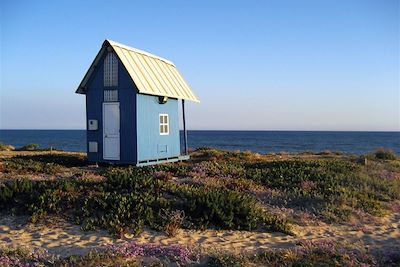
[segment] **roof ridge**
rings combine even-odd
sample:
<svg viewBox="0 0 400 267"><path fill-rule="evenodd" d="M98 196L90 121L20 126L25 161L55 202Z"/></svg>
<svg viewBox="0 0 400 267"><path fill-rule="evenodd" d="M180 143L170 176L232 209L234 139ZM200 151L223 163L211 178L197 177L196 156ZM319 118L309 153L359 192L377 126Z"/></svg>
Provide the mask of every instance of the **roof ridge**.
<svg viewBox="0 0 400 267"><path fill-rule="evenodd" d="M109 39L107 39L103 42L107 42L112 46L117 46L124 49L137 53L150 57L163 61L168 64L175 66L175 64L171 61L161 57L145 51L120 43L114 41Z"/></svg>

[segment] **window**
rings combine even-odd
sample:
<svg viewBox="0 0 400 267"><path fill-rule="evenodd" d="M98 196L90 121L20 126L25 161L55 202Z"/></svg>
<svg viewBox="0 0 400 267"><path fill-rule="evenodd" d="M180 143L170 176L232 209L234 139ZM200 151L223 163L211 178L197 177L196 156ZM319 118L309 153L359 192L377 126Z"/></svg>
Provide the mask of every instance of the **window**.
<svg viewBox="0 0 400 267"><path fill-rule="evenodd" d="M104 90L104 102L117 102L118 100L118 91L116 90Z"/></svg>
<svg viewBox="0 0 400 267"><path fill-rule="evenodd" d="M160 135L168 135L169 133L169 119L168 114L160 114L159 117L159 123Z"/></svg>
<svg viewBox="0 0 400 267"><path fill-rule="evenodd" d="M109 87L118 86L118 60L116 54L112 52L109 52L105 58L104 63L104 85L105 87Z"/></svg>

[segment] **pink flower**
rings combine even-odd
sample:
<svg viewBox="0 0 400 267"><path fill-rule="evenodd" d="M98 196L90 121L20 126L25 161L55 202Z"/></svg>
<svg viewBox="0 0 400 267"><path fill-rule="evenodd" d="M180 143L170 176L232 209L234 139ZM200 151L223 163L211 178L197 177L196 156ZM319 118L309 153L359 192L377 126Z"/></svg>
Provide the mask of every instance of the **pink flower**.
<svg viewBox="0 0 400 267"><path fill-rule="evenodd" d="M144 244L133 242L121 245L110 245L106 247L106 250L114 253L133 258L140 256L146 256L165 257L173 261L181 263L186 263L190 262L193 255L193 251L188 248L180 245L174 245L166 246L151 244Z"/></svg>

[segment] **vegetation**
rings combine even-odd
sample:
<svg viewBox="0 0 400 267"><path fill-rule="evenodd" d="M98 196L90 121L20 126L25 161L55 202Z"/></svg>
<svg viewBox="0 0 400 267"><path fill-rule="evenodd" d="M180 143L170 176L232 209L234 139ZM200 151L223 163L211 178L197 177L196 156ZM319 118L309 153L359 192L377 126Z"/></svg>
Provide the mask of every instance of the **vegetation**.
<svg viewBox="0 0 400 267"><path fill-rule="evenodd" d="M283 219L269 214L263 211L257 204L256 199L248 195L228 189L208 189L203 187L183 186L177 186L171 192L176 195L177 199L175 202L175 206L185 211L185 214L189 217L192 224L200 228L234 229L250 231L259 228L291 234L291 229L287 222Z"/></svg>
<svg viewBox="0 0 400 267"><path fill-rule="evenodd" d="M246 253L236 254L219 251L203 251L180 245L172 245L166 246L131 242L118 245L110 245L97 250L93 250L84 255L78 256L72 256L62 259L56 258L45 251L39 251L33 252L23 249L0 248L0 266L7 266L204 266L227 267L235 266L239 267L246 266L282 266L283 262L285 266L383 266L387 267L400 265L400 250L395 248L391 253L380 250L374 250L366 251L362 246L322 239L317 241L301 241L295 248L275 250L271 249L263 249L253 253Z"/></svg>
<svg viewBox="0 0 400 267"><path fill-rule="evenodd" d="M235 266L239 267L244 266L397 266L400 262L400 254L398 250L392 253L385 253L381 251L373 251L367 252L363 247L344 243L338 243L333 241L327 240L308 241L304 240L299 243L297 248L293 249L269 250L262 250L254 254L248 254L214 253L210 255L209 262L209 266L218 266L222 267Z"/></svg>
<svg viewBox="0 0 400 267"><path fill-rule="evenodd" d="M56 174L64 170L64 168L76 167L88 165L84 156L80 156L75 154L39 154L37 155L21 155L2 159L2 172L12 174Z"/></svg>
<svg viewBox="0 0 400 267"><path fill-rule="evenodd" d="M22 151L62 151L62 150L55 148L51 147L45 148L40 148L38 144L33 143L27 144L17 149L14 146L5 144L0 142L0 151L15 151L13 150Z"/></svg>
<svg viewBox="0 0 400 267"><path fill-rule="evenodd" d="M262 200L264 204L294 209L311 213L329 222L340 222L347 221L360 210L375 216L379 216L385 213L385 203L400 199L400 179L386 179L392 174L400 172L400 164L394 164L390 165L391 172L387 172L388 167L381 164L367 167L358 164L355 158L344 159L298 159L276 160L254 159L254 154L225 152L212 149L208 150L202 148L206 157L212 157L212 160L204 160L192 166L189 170L189 175L204 183L212 177L218 177L220 186L246 191L255 195L254 184L262 187L264 191L275 192L271 196ZM380 175L386 171L388 175Z"/></svg>
<svg viewBox="0 0 400 267"><path fill-rule="evenodd" d="M39 149L39 145L37 144L31 143L26 145L25 145L18 149L18 150L23 151L35 151Z"/></svg>
<svg viewBox="0 0 400 267"><path fill-rule="evenodd" d="M29 179L11 179L0 185L0 208L16 213L28 213L33 221L39 220L48 214L60 214L81 225L83 229L104 228L119 236L128 231L138 234L146 226L173 234L181 227L249 230L259 229L291 233L291 228L287 220L270 212L268 207L290 208L296 211L310 213L328 222L344 222L357 215L361 211L378 217L386 213L386 203L400 199L400 179L396 178L396 173L400 173L400 165L396 159L393 163L379 162L367 166L357 163L357 158L305 159L295 157L282 160L271 159L265 156L248 152L229 152L213 149L201 148L194 152L193 163L168 164L144 168L125 167L113 168L104 168L102 174L105 178L99 181L80 179L61 179L54 181L33 181ZM52 154L24 155L1 159L2 172L9 176L16 175L48 174L55 175L72 167L86 166L86 159L79 154Z"/></svg>
<svg viewBox="0 0 400 267"><path fill-rule="evenodd" d="M392 150L383 148L379 148L372 153L371 153L366 156L368 159L377 160L396 160L397 156L396 155Z"/></svg>
<svg viewBox="0 0 400 267"><path fill-rule="evenodd" d="M13 147L14 146L4 144L0 142L0 151L12 151L16 149Z"/></svg>
<svg viewBox="0 0 400 267"><path fill-rule="evenodd" d="M350 162L330 160L306 161L292 160L294 161L278 161L266 163L258 163L247 166L246 174L248 178L258 181L267 187L280 190L285 201L290 206L314 212L316 215L323 216L326 220L341 221L346 221L355 210L360 209L373 215L382 215L384 212L381 202L393 200L400 198L400 185L398 181L381 180L360 173L360 166Z"/></svg>
<svg viewBox="0 0 400 267"><path fill-rule="evenodd" d="M176 235L181 228L196 229L224 229L258 231L276 231L292 234L292 224L299 223L287 210L308 214L329 223L350 221L352 217L368 215L379 216L386 214L390 205L400 200L400 162L392 151L380 149L363 157L324 152L318 155L308 152L303 155L263 155L247 152L231 152L205 148L200 148L192 153L192 161L141 168L129 167L102 167L95 169L87 168L86 158L78 154L56 153L30 155L26 154L0 158L0 166L3 178L0 182L0 211L17 214L28 214L33 223L51 215L61 216L80 225L85 230L97 228L108 229L112 234L121 237L126 233L138 234L146 227L164 231L171 236ZM109 247L80 256L72 256L65 259L51 259L44 252L40 256L17 249L0 249L0 265L21 266L140 266L145 261L154 266L170 265L243 266L279 266L282 261L288 266L399 266L400 256L395 250L390 250L391 254L371 251L367 253L361 248L329 241L304 242L294 249L274 250L264 250L251 254L232 254L220 252L204 252L200 255L192 249L179 246L152 246L132 243ZM102 179L87 179L83 172L98 175ZM46 174L56 179L31 179Z"/></svg>
<svg viewBox="0 0 400 267"><path fill-rule="evenodd" d="M16 212L29 213L32 221L36 222L48 214L65 214L81 225L84 230L92 229L97 226L108 229L114 234L121 235L126 232L140 233L145 225L157 229L163 229L172 222L161 219L161 215L164 210L181 210L188 216L186 226L189 227L194 226L202 228L212 227L224 229L252 229L259 225L265 229L270 229L290 233L290 228L284 220L255 208L255 200L248 196L242 195L233 191L209 191L202 189L189 189L185 186L171 184L162 177L152 176L151 169L126 168L126 170L118 169L112 169L104 174L107 178L105 182L98 182L79 180L33 181L26 179L17 179L4 183L0 188L0 208ZM206 207L211 209L211 213L203 211Z"/></svg>

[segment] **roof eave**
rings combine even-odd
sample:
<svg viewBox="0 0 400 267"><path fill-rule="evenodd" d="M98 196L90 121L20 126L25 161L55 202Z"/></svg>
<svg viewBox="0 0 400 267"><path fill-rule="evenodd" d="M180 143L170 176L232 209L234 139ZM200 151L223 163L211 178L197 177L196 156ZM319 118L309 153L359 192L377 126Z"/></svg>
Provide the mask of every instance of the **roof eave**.
<svg viewBox="0 0 400 267"><path fill-rule="evenodd" d="M102 46L102 47L96 56L95 59L90 66L81 82L78 87L75 93L80 94L85 94L86 90L86 85L88 81L91 77L96 68L96 67L106 48L105 46L106 42L107 41L105 41Z"/></svg>

